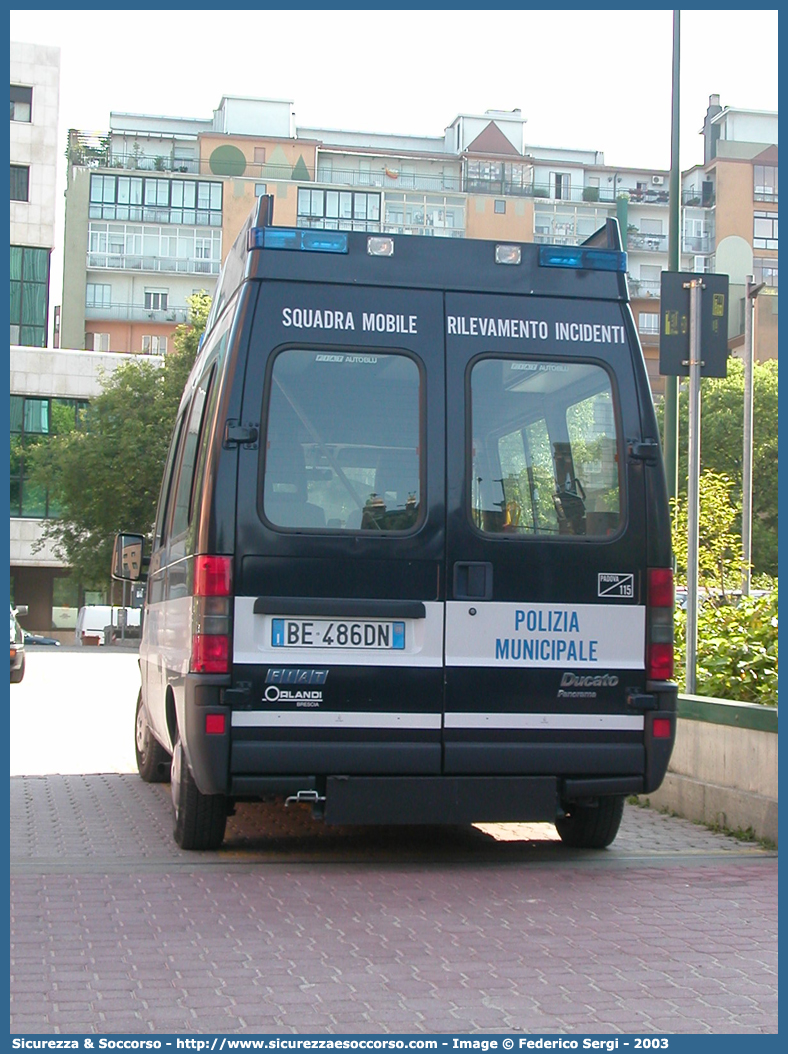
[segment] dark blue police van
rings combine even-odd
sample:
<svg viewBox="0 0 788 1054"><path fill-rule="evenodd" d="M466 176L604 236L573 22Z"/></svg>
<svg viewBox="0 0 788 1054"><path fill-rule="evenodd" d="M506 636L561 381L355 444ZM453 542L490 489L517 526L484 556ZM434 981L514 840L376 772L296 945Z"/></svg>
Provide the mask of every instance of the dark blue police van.
<svg viewBox="0 0 788 1054"><path fill-rule="evenodd" d="M277 797L308 804L329 824L427 824L549 820L571 846L603 847L616 836L626 795L653 792L664 778L675 735L672 616L674 598L668 502L651 393L629 305L618 226L614 220L578 248L274 227L269 221L273 199L261 198L230 253L219 280L205 336L182 401L168 456L150 553L142 560L140 535L118 535L112 573L133 581L147 563L147 589L140 652L141 690L135 719L139 774L147 781L171 779L177 844L188 849L216 848L234 802Z"/></svg>

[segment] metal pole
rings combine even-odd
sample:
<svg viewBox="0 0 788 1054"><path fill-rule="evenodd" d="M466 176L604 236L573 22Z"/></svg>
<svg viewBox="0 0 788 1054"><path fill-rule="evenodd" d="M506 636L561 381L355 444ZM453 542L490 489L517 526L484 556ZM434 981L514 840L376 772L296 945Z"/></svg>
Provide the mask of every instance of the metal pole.
<svg viewBox="0 0 788 1054"><path fill-rule="evenodd" d="M680 85L680 12L676 10L673 14L672 110L671 131L671 163L669 188L668 271L680 271L680 190L679 119ZM663 452L666 474L666 480L669 497L676 497L678 493L678 452L679 432L678 409L678 376L666 376L665 381Z"/></svg>
<svg viewBox="0 0 788 1054"><path fill-rule="evenodd" d="M686 665L686 693L690 695L696 694L698 587L700 441L701 407L701 299L702 281L698 279L688 283L690 291L689 425L688 434L688 531L687 578Z"/></svg>
<svg viewBox="0 0 788 1054"><path fill-rule="evenodd" d="M745 280L744 351L744 404L742 488L742 594L749 597L751 582L752 472L753 448L753 380L754 358L753 320L755 299L763 287L763 283L756 286L752 275L747 275Z"/></svg>

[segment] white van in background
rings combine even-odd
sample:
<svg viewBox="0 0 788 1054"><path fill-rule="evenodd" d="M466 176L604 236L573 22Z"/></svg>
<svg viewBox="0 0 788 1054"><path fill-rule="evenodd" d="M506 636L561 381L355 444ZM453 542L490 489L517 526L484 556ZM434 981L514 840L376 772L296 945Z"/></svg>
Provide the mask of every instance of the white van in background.
<svg viewBox="0 0 788 1054"><path fill-rule="evenodd" d="M139 628L141 609L114 607L106 605L88 605L80 608L77 617L75 632L75 642L79 645L103 645L105 641L105 628L109 626L119 627L121 620L121 612L125 610L126 614L126 626Z"/></svg>

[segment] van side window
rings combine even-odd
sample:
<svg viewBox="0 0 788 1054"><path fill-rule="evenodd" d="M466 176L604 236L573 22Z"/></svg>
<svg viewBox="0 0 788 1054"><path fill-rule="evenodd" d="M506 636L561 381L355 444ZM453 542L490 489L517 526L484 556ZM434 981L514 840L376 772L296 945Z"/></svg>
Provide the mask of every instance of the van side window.
<svg viewBox="0 0 788 1054"><path fill-rule="evenodd" d="M154 533L152 547L153 551L157 550L163 543L164 525L167 521L173 491L172 480L175 456L179 446L183 425L183 417L181 417L173 431L169 447L158 506L157 517Z"/></svg>
<svg viewBox="0 0 788 1054"><path fill-rule="evenodd" d="M371 531L407 531L417 526L421 516L422 471L421 372L415 360L405 354L375 351L329 353L290 348L276 356L271 376L261 493L263 516L274 526L286 528Z"/></svg>
<svg viewBox="0 0 788 1054"><path fill-rule="evenodd" d="M199 383L193 397L180 460L180 467L175 495L170 536L177 537L187 529L191 515L191 497L193 490L195 469L204 417L204 411L213 375L213 371Z"/></svg>
<svg viewBox="0 0 788 1054"><path fill-rule="evenodd" d="M612 536L620 527L622 519L619 452L620 445L610 377L602 367L588 363L487 358L475 362L471 372L471 420L472 440L469 467L472 523L485 533L503 533L524 536Z"/></svg>

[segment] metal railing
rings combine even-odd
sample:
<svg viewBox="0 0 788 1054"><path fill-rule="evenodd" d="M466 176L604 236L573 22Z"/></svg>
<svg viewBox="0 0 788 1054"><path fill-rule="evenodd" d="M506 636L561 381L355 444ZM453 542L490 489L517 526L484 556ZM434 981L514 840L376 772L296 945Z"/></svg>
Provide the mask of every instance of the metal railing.
<svg viewBox="0 0 788 1054"><path fill-rule="evenodd" d="M711 237L708 233L697 236L684 235L682 238L682 252L686 253L703 254L708 253L712 250Z"/></svg>
<svg viewBox="0 0 788 1054"><path fill-rule="evenodd" d="M67 154L70 164L92 168L106 168L148 172L225 175L238 175L262 181L278 181L347 186L356 189L418 191L440 193L459 193L536 198L542 200L613 205L621 195L627 195L632 203L667 205L669 200L668 176L663 176L661 182L638 186L622 183L619 177L609 177L611 182L598 185L561 185L560 189L550 182L526 181L508 173L495 178L457 173L402 172L400 159L392 158L387 166L383 159L378 170L340 169L318 163L317 171L300 162L297 169L294 165L247 161L241 174L235 169L225 172L211 170L208 158L178 158L172 154L159 154L142 150L127 151L112 149L110 133L98 134L71 130ZM681 191L681 204L690 206L711 207L715 205L715 194L690 187ZM758 193L755 200L777 201L777 196ZM446 164L460 166L461 160L447 155Z"/></svg>
<svg viewBox="0 0 788 1054"><path fill-rule="evenodd" d="M659 298L661 294L661 280L649 280L634 278L628 275L628 284L631 297L646 298Z"/></svg>
<svg viewBox="0 0 788 1054"><path fill-rule="evenodd" d="M350 186L360 190L383 190L422 191L430 193L462 193L462 180L459 174L443 173L404 173L395 168L378 171L365 171L346 169L341 170L318 166L315 182L322 184ZM291 169L288 174L274 175L269 172L273 166L263 164L260 179L294 179Z"/></svg>
<svg viewBox="0 0 788 1054"><path fill-rule="evenodd" d="M220 269L219 260L132 255L96 252L87 252L87 267L93 269L130 270L192 274L218 274Z"/></svg>
<svg viewBox="0 0 788 1054"><path fill-rule="evenodd" d="M681 205L708 208L713 207L716 202L716 195L714 192L705 194L700 190L693 188L682 190L681 197Z"/></svg>
<svg viewBox="0 0 788 1054"><path fill-rule="evenodd" d="M183 307L152 310L137 304L127 304L116 303L108 305L86 305L85 312L85 318L90 320L131 321L149 321L165 324L179 324L188 322L189 311L188 307Z"/></svg>
<svg viewBox="0 0 788 1054"><path fill-rule="evenodd" d="M642 233L628 230L626 238L626 244L627 250L641 250L657 252L667 252L667 235Z"/></svg>
<svg viewBox="0 0 788 1054"><path fill-rule="evenodd" d="M139 223L174 224L186 226L199 226L222 227L222 209L213 210L177 207L162 207L143 205L111 204L90 202L88 215L90 219Z"/></svg>

